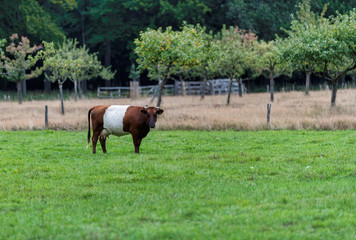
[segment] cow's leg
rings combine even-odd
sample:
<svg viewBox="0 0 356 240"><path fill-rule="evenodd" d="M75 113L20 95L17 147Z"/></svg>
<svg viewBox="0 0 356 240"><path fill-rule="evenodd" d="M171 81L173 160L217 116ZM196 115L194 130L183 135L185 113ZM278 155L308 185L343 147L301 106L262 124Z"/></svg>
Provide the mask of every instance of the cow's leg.
<svg viewBox="0 0 356 240"><path fill-rule="evenodd" d="M107 152L106 147L106 136L102 131L100 134L100 142L103 152L104 153L106 153Z"/></svg>
<svg viewBox="0 0 356 240"><path fill-rule="evenodd" d="M135 148L135 153L139 154L139 148L142 140L143 139L135 135L132 135L133 139L133 141Z"/></svg>
<svg viewBox="0 0 356 240"><path fill-rule="evenodd" d="M96 152L96 147L97 143L100 133L100 131L93 131L92 144L92 154L95 154Z"/></svg>

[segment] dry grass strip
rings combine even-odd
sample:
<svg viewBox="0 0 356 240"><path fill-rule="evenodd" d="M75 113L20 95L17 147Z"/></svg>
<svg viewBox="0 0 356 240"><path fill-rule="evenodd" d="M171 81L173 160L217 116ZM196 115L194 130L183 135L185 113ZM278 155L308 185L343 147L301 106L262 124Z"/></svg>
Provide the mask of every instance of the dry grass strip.
<svg viewBox="0 0 356 240"><path fill-rule="evenodd" d="M271 124L267 126L267 103L269 103L269 93L247 94L241 98L234 95L230 106L226 106L226 96L207 96L201 101L199 96L164 96L162 107L165 111L157 123L158 129L172 130L177 129L220 130L231 129L244 130L279 129L323 129L327 130L346 129L356 129L356 88L347 90L339 90L337 94L337 107L330 108L331 91L319 91L311 92L309 96L305 96L303 92L288 92L275 94L275 100L272 104L271 115ZM136 100L124 99L84 99L77 101L71 100L65 101L65 115L60 115L60 101L28 101L20 105L16 102L0 102L0 130L23 130L44 129L44 116L45 104L49 109L49 129L83 130L87 129L87 112L94 105L122 104L143 106L149 103L150 98L140 98Z"/></svg>

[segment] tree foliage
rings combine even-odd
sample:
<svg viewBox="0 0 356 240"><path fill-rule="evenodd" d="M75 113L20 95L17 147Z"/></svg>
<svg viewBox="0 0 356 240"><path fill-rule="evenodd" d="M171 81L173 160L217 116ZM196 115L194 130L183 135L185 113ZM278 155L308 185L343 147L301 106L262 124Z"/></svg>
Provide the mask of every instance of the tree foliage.
<svg viewBox="0 0 356 240"><path fill-rule="evenodd" d="M1 57L2 65L1 63L2 71L2 75L10 81L17 83L18 99L18 103L22 104L21 82L28 80L37 76L42 72L32 69L39 59L40 54L33 56L33 54L42 47L38 46L30 46L30 40L26 37L22 36L20 40L18 34L13 34L10 38L10 44L6 47L6 51L7 55L2 51Z"/></svg>
<svg viewBox="0 0 356 240"><path fill-rule="evenodd" d="M254 43L257 39L256 35L253 32L249 31L242 30L237 27L232 27L226 28L224 27L219 35L219 39L214 42L214 46L217 58L215 60L212 64L215 66L216 71L218 71L221 75L226 76L230 79L229 91L227 99L227 104L230 104L230 99L232 84L233 80L238 79L240 96L242 96L242 82L241 78L249 67L254 61L253 49Z"/></svg>
<svg viewBox="0 0 356 240"><path fill-rule="evenodd" d="M13 34L16 33L21 36L27 36L33 42L38 44L43 41L51 41L58 42L64 39L65 33L57 20L52 17L48 9L41 5L40 6L40 1L32 0L13 0L11 1L2 1L0 9L0 37L4 38Z"/></svg>
<svg viewBox="0 0 356 240"><path fill-rule="evenodd" d="M316 74L320 76L332 84L333 88L331 101L331 105L335 106L337 87L338 81L347 73L356 68L356 11L355 9L344 15L339 14L335 17L323 18L321 17L316 24L307 23L309 22L293 20L291 31L288 32L288 45L285 49L284 54L285 59L293 63L296 68L301 69L311 69Z"/></svg>
<svg viewBox="0 0 356 240"><path fill-rule="evenodd" d="M135 46L136 44L135 52L138 56L137 60L138 68L142 71L146 69L153 75L160 73L163 75L163 79L161 83L157 105L159 107L161 103L161 91L165 84L170 74L170 70L175 66L182 66L186 68L202 64L201 60L196 53L201 51L203 46L199 40L199 35L196 27L189 25L184 25L181 31L173 31L171 27L169 27L164 30L160 28L156 30L148 29L140 34L140 38L135 39Z"/></svg>
<svg viewBox="0 0 356 240"><path fill-rule="evenodd" d="M269 78L270 82L270 99L273 103L274 99L274 79L279 76L284 74L291 75L291 70L286 61L282 57L282 49L285 47L286 43L283 39L276 39L278 40L273 40L266 42L262 40L258 42L256 40L254 47L254 51L256 55L256 60L254 66L258 72L264 74Z"/></svg>
<svg viewBox="0 0 356 240"><path fill-rule="evenodd" d="M15 32L30 39L32 43L38 44L43 41L52 42L59 44L63 41L64 37L78 39L80 45L85 45L90 48L90 52L98 52L98 58L106 66L112 65L114 69L119 69L114 84L124 85L128 83L128 77L131 65L136 60L134 39L139 37L139 33L148 27L152 29L165 28L169 26L175 31L179 30L184 21L194 25L199 23L206 28L208 33L212 30L215 34L220 31L223 25L230 26L238 26L243 29L250 29L261 39L268 41L273 40L276 34L286 36L285 32L280 28L290 29L291 13L299 18L296 5L300 0L283 1L263 0L182 0L178 1L162 0L158 1L140 0L115 1L111 0L14 0L10 1L1 1L0 8L0 39L10 36ZM336 15L336 11L345 14L356 6L354 0L335 1L327 0L313 0L310 5L310 12L321 12L326 2L329 6L324 13L326 17ZM146 81L146 77L142 77L141 81Z"/></svg>
<svg viewBox="0 0 356 240"><path fill-rule="evenodd" d="M82 87L81 89L81 82L84 80L89 80L93 78L99 77L99 76L106 80L111 80L114 76L115 72L111 72L110 67L104 67L98 59L97 57L97 53L89 53L89 49L87 49L85 45L80 47L79 48L78 43L75 39L71 40L69 39L66 44L69 48L66 56L68 59L69 67L70 69L68 79L72 81L74 84L75 95L75 99L78 99L78 93L81 98Z"/></svg>

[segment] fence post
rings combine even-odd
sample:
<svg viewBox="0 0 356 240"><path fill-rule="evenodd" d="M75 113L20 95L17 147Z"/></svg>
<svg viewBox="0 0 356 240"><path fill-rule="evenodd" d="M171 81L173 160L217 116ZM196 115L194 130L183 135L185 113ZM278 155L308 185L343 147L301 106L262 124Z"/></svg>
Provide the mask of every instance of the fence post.
<svg viewBox="0 0 356 240"><path fill-rule="evenodd" d="M135 99L139 97L139 85L137 81L130 81L130 97L131 99Z"/></svg>
<svg viewBox="0 0 356 240"><path fill-rule="evenodd" d="M270 116L271 108L271 104L267 104L267 124L270 125Z"/></svg>
<svg viewBox="0 0 356 240"><path fill-rule="evenodd" d="M185 96L187 95L186 90L186 86L185 81L181 81L182 85L182 95Z"/></svg>
<svg viewBox="0 0 356 240"><path fill-rule="evenodd" d="M45 105L45 126L47 129L48 125L48 107L49 106Z"/></svg>
<svg viewBox="0 0 356 240"><path fill-rule="evenodd" d="M209 91L210 89L210 95L214 95L214 85L213 81L209 81L210 86L209 84L210 88Z"/></svg>

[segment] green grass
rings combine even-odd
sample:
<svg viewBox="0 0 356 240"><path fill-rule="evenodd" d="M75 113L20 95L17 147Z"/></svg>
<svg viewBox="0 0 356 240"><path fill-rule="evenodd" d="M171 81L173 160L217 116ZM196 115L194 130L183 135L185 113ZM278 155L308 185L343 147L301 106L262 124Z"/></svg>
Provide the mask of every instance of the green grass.
<svg viewBox="0 0 356 240"><path fill-rule="evenodd" d="M113 136L108 139L108 154L103 154L99 146L97 155L92 155L90 149L86 150L86 132L39 131L0 132L0 239L356 239L356 131L270 131L248 132L224 131L160 131L154 130L142 142L140 155L135 155L131 135L119 138Z"/></svg>

